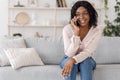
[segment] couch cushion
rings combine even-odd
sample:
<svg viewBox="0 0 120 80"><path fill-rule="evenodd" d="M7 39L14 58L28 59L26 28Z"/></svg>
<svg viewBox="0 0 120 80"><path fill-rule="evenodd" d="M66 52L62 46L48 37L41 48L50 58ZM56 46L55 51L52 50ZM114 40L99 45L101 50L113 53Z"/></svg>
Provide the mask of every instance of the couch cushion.
<svg viewBox="0 0 120 80"><path fill-rule="evenodd" d="M61 69L59 65L46 65L44 66L34 66L26 67L16 70L12 69L9 65L9 67L0 67L0 80L63 80L63 78L61 74L62 69ZM77 78L76 80L80 80L80 77L78 73Z"/></svg>
<svg viewBox="0 0 120 80"><path fill-rule="evenodd" d="M42 61L41 60L41 59L34 48L8 48L10 49L6 49L5 52L8 58L13 69L17 69L24 66L39 65L44 65Z"/></svg>
<svg viewBox="0 0 120 80"><path fill-rule="evenodd" d="M43 62L43 63L48 64L59 64L64 55L63 44L62 38L27 38L26 37L25 42L27 46L28 47L32 47L36 49L36 50L39 54Z"/></svg>
<svg viewBox="0 0 120 80"><path fill-rule="evenodd" d="M110 64L108 65L97 65L95 71L94 70L93 80L120 80L120 64Z"/></svg>
<svg viewBox="0 0 120 80"><path fill-rule="evenodd" d="M62 75L61 77L61 73L62 69L58 66L60 65L47 65L43 66L34 66L26 67L16 70L12 69L10 66L8 67L9 66L5 67L0 67L0 80L63 80ZM118 64L114 65L116 64L112 64L110 65L97 65L97 66L93 73L93 80L120 80L120 75L119 77L120 71L120 65ZM76 80L81 80L80 77L80 76L81 75L77 74Z"/></svg>
<svg viewBox="0 0 120 80"><path fill-rule="evenodd" d="M6 36L1 37L3 36L0 36L0 66L5 66L10 65L9 61L5 54L4 49L11 48L26 48L26 46L24 42L24 39L22 38L6 37Z"/></svg>
<svg viewBox="0 0 120 80"><path fill-rule="evenodd" d="M119 50L120 44L120 37L102 37L99 44L98 45L96 52L93 56L96 62L99 63L120 63L120 48Z"/></svg>

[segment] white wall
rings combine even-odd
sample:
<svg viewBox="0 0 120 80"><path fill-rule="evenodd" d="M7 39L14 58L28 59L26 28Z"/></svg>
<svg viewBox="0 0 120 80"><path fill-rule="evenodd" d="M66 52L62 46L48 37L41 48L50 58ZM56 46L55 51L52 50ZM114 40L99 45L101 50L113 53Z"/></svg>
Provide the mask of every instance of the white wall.
<svg viewBox="0 0 120 80"><path fill-rule="evenodd" d="M8 25L7 27L8 23L8 0L0 0L0 35L7 35L8 33Z"/></svg>

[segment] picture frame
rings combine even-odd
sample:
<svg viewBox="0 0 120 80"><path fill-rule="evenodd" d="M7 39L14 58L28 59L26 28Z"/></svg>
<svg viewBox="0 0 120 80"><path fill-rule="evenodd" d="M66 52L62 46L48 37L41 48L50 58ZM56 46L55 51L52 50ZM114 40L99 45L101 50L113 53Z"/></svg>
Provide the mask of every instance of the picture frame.
<svg viewBox="0 0 120 80"><path fill-rule="evenodd" d="M28 0L28 3L29 7L37 7L38 0Z"/></svg>

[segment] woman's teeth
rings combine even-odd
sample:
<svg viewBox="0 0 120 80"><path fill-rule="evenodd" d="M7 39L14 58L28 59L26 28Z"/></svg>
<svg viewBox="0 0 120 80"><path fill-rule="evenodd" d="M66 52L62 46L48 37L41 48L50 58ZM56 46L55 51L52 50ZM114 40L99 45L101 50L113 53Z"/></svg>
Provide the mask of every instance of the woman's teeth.
<svg viewBox="0 0 120 80"><path fill-rule="evenodd" d="M79 21L82 23L83 23L86 21L84 20Z"/></svg>

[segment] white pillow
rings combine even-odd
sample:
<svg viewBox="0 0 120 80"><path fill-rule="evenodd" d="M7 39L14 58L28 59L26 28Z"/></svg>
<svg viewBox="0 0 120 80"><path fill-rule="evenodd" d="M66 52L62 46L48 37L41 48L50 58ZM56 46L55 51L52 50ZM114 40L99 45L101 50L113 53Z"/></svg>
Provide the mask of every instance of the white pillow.
<svg viewBox="0 0 120 80"><path fill-rule="evenodd" d="M10 38L12 39L7 38L3 37L5 38L0 38L0 66L5 66L10 65L9 61L4 52L4 49L11 48L26 48L26 46L23 38Z"/></svg>
<svg viewBox="0 0 120 80"><path fill-rule="evenodd" d="M13 69L17 69L24 66L37 65L44 65L44 64L41 59L37 53L34 48L12 48L10 49L6 49L5 52L8 58Z"/></svg>
<svg viewBox="0 0 120 80"><path fill-rule="evenodd" d="M5 54L4 49L0 49L0 66L6 66L10 65L10 63L6 55Z"/></svg>

